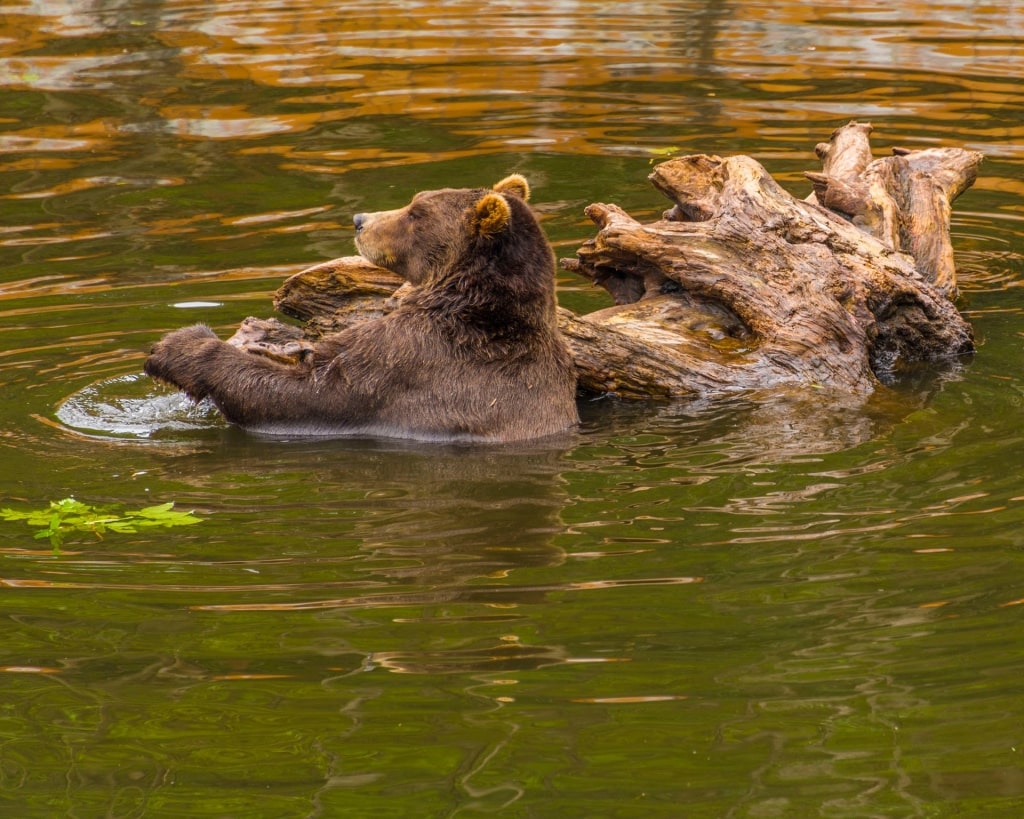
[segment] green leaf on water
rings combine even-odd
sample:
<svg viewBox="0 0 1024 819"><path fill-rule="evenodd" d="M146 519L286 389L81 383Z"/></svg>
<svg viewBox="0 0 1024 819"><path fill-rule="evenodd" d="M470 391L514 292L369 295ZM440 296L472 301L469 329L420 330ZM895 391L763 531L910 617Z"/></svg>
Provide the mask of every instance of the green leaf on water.
<svg viewBox="0 0 1024 819"><path fill-rule="evenodd" d="M7 508L0 509L0 520L24 521L30 526L40 530L33 535L37 539L48 539L57 554L68 536L77 533L88 533L100 538L107 532L126 533L136 533L142 529L163 528L196 524L202 521L190 512L175 511L173 502L146 507L137 511L118 512L110 507L93 507L69 497L59 501L51 501L45 510L18 510Z"/></svg>

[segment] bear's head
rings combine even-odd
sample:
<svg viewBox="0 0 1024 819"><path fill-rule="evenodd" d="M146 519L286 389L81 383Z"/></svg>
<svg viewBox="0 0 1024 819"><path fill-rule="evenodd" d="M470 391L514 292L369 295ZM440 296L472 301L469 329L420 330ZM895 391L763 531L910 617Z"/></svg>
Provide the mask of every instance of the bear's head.
<svg viewBox="0 0 1024 819"><path fill-rule="evenodd" d="M414 285L431 286L439 284L454 274L484 267L504 279L525 274L532 277L539 267L553 284L555 258L527 202L530 191L526 178L513 173L490 189L444 189L418 193L406 207L395 210L355 214L356 247L364 258L401 276Z"/></svg>

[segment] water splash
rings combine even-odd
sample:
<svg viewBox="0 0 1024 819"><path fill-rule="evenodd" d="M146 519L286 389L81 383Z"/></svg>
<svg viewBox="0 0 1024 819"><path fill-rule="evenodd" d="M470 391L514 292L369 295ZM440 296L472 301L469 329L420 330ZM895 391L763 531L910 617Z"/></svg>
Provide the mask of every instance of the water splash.
<svg viewBox="0 0 1024 819"><path fill-rule="evenodd" d="M102 379L89 385L65 399L56 412L57 418L68 427L91 433L119 437L148 438L163 430L174 431L198 430L221 426L222 422L210 402L195 403L183 393L157 386L141 372Z"/></svg>

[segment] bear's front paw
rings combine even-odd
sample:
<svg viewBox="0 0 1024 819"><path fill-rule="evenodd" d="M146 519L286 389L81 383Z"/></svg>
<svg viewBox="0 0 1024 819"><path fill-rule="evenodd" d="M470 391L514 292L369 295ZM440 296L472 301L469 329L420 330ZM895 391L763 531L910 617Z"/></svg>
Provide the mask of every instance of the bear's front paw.
<svg viewBox="0 0 1024 819"><path fill-rule="evenodd" d="M218 345L222 343L213 331L205 325L195 325L168 333L154 345L144 365L144 371L153 378L170 384L183 390L195 400L200 400L208 395L209 391L205 364L212 343Z"/></svg>

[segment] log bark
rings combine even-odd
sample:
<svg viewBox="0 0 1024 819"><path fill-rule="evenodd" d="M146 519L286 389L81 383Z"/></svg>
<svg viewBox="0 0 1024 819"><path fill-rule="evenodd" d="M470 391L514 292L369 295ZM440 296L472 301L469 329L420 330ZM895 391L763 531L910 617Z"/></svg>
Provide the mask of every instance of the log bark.
<svg viewBox="0 0 1024 819"><path fill-rule="evenodd" d="M916 150L894 147L892 157L872 160L868 140L870 124L852 122L834 132L829 143L818 144L816 151L824 166L821 173L807 172L815 190L809 199L845 216L890 249L907 252L914 259L917 269L942 292L953 299L957 296L956 277L950 233L951 204L954 200L974 183L982 157L981 153L954 148Z"/></svg>
<svg viewBox="0 0 1024 819"><path fill-rule="evenodd" d="M340 258L312 266L288 278L277 291L274 298L274 307L282 313L307 323L311 335L320 335L335 331L354 322L381 317L388 309L389 301L405 283L401 277L358 256Z"/></svg>
<svg viewBox="0 0 1024 819"><path fill-rule="evenodd" d="M955 308L956 278L949 232L951 203L974 182L981 154L959 149L895 150L893 156L873 160L868 140L870 125L853 122L834 132L829 142L816 147L823 171L807 173L815 191L803 201L784 191L760 164L748 157L687 156L656 165L649 181L673 203L660 220L643 225L614 204L592 204L586 210L599 232L561 265L608 291L616 305L582 317L560 309L559 324L575 355L582 390L646 398L673 398L792 385L866 394L910 362L958 357L974 350L971 327ZM282 312L307 322L306 335L314 336L384 314L402 294L400 278L355 256L321 264L290 277L279 290L274 305ZM271 323L248 319L235 342L258 353L302 358L301 344Z"/></svg>

